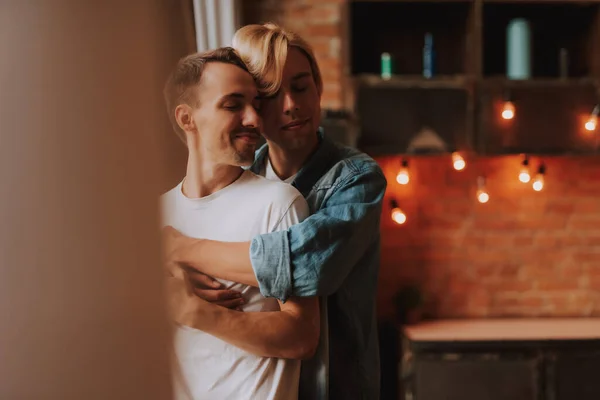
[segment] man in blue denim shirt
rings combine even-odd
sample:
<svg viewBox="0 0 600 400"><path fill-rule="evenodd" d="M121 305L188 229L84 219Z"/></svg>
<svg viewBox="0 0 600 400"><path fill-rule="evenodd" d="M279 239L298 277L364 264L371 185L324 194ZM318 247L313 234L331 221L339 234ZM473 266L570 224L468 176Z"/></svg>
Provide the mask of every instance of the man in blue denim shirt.
<svg viewBox="0 0 600 400"><path fill-rule="evenodd" d="M261 112L267 145L260 149L252 169L256 174L292 183L306 198L312 215L303 222L287 230L258 236L249 243L229 243L190 239L172 230L166 232L172 262L189 266L206 275L258 286L264 296L275 297L283 301L292 296L320 296L326 306L327 325L321 329L323 335L317 359L304 363L301 391L305 398L357 399L378 399L380 382L377 325L375 307L380 248L379 227L382 201L387 181L377 163L365 154L333 143L318 129L320 118L321 75L310 47L301 38L273 24L244 26L236 35L234 45L250 67L263 89L277 89L276 94L263 101ZM207 281L201 274L191 274L198 287L196 293L203 298L228 306L240 304L225 291L205 290ZM285 47L282 70L277 71L277 64L264 62L283 53L273 42ZM328 377L316 372L326 364L328 355ZM260 52L265 41L270 44L267 56Z"/></svg>

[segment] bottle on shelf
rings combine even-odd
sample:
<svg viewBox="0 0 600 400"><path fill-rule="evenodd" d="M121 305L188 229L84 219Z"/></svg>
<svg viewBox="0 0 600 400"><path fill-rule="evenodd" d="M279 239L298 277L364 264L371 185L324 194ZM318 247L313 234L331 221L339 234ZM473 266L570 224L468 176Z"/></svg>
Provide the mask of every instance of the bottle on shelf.
<svg viewBox="0 0 600 400"><path fill-rule="evenodd" d="M391 78L392 74L392 66L391 57L390 53L385 52L381 54L381 78L384 80L388 80Z"/></svg>
<svg viewBox="0 0 600 400"><path fill-rule="evenodd" d="M432 78L434 74L435 51L433 45L433 35L430 33L426 33L424 38L423 57L423 76L426 78Z"/></svg>
<svg viewBox="0 0 600 400"><path fill-rule="evenodd" d="M506 60L507 63L506 68L507 78L515 80L521 80L530 79L531 75L530 46L530 31L529 22L522 18L517 18L510 21L507 27L506 34L507 55Z"/></svg>

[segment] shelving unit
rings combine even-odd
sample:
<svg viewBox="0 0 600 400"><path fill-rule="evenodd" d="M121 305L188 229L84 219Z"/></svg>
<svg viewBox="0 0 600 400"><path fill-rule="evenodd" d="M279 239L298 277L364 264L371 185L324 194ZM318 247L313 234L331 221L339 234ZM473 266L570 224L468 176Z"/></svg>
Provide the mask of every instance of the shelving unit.
<svg viewBox="0 0 600 400"><path fill-rule="evenodd" d="M380 75L376 74L362 74L355 77L355 85L368 88L398 88L411 89L415 88L430 89L467 89L472 84L465 75L454 75L442 76L438 75L429 79L425 79L421 76L415 75L394 75L389 79L382 79Z"/></svg>
<svg viewBox="0 0 600 400"><path fill-rule="evenodd" d="M350 68L354 90L354 103L350 106L360 122L359 147L372 154L392 154L405 153L412 138L425 127L432 128L451 150L457 149L490 154L523 153L548 154L567 153L596 154L599 150L600 126L594 133L584 130L585 120L600 101L600 0L587 1L553 0L391 1L350 1ZM515 18L524 18L529 22L531 41L531 78L517 81L506 78L506 29L508 22ZM436 54L436 70L432 79L422 77L422 52L425 32L433 35ZM392 55L393 76L388 80L382 80L380 58L383 51ZM515 118L506 122L500 116L501 105L508 95L516 108ZM566 49L568 54L568 75L560 77L559 56L561 49Z"/></svg>

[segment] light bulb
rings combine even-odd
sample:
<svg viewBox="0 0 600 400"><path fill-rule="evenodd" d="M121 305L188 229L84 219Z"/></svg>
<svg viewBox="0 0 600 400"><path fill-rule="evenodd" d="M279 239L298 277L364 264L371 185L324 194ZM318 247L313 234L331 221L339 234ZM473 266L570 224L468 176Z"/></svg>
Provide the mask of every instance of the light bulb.
<svg viewBox="0 0 600 400"><path fill-rule="evenodd" d="M534 181L532 185L533 189L538 192L542 190L544 186L544 179L542 175L538 175Z"/></svg>
<svg viewBox="0 0 600 400"><path fill-rule="evenodd" d="M480 203L485 203L489 201L489 194L484 190L486 189L479 189L477 193L477 198Z"/></svg>
<svg viewBox="0 0 600 400"><path fill-rule="evenodd" d="M466 162L460 154L456 152L452 154L453 166L455 170L459 171L463 170L466 166Z"/></svg>
<svg viewBox="0 0 600 400"><path fill-rule="evenodd" d="M597 116L593 115L592 114L585 124L585 126L586 130L590 131L594 131L596 129L597 125L597 120L598 120Z"/></svg>
<svg viewBox="0 0 600 400"><path fill-rule="evenodd" d="M409 183L410 179L410 177L407 169L403 168L404 169L401 169L397 175L396 179L399 184L405 185Z"/></svg>
<svg viewBox="0 0 600 400"><path fill-rule="evenodd" d="M405 185L409 183L410 179L408 168L408 161L405 159L403 159L401 165L402 166L396 177L396 181L400 184Z"/></svg>
<svg viewBox="0 0 600 400"><path fill-rule="evenodd" d="M514 118L515 114L515 107L513 103L509 101L505 101L504 104L502 112L502 118L506 120L509 120Z"/></svg>
<svg viewBox="0 0 600 400"><path fill-rule="evenodd" d="M490 197L486 190L485 185L485 178L481 175L478 179L477 183L478 187L477 194L477 200L481 203L486 203L489 201L489 197Z"/></svg>
<svg viewBox="0 0 600 400"><path fill-rule="evenodd" d="M529 160L527 156L526 155L524 159L522 162L522 167L519 174L519 180L523 183L528 183L531 179L531 177L529 171Z"/></svg>
<svg viewBox="0 0 600 400"><path fill-rule="evenodd" d="M544 188L544 176L546 168L544 164L543 163L538 167L538 172L532 186L534 190L539 192L540 191Z"/></svg>
<svg viewBox="0 0 600 400"><path fill-rule="evenodd" d="M393 198L390 202L391 210L391 219L396 223L400 225L404 224L406 222L407 218L403 211L399 208L397 201Z"/></svg>
<svg viewBox="0 0 600 400"><path fill-rule="evenodd" d="M519 175L519 179L522 183L526 183L530 182L531 178L528 168L524 167L523 167Z"/></svg>
<svg viewBox="0 0 600 400"><path fill-rule="evenodd" d="M404 224L406 222L407 218L405 214L398 208L394 208L391 213L391 217L393 221L400 225Z"/></svg>

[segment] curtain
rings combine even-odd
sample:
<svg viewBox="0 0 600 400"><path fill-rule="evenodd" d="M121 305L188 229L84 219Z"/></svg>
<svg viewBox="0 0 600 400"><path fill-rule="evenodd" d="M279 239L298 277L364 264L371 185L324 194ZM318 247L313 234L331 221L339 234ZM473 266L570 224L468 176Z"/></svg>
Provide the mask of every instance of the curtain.
<svg viewBox="0 0 600 400"><path fill-rule="evenodd" d="M197 51L201 52L212 49L225 46L230 46L235 32L239 26L240 16L240 9L238 0L193 0L193 5Z"/></svg>

